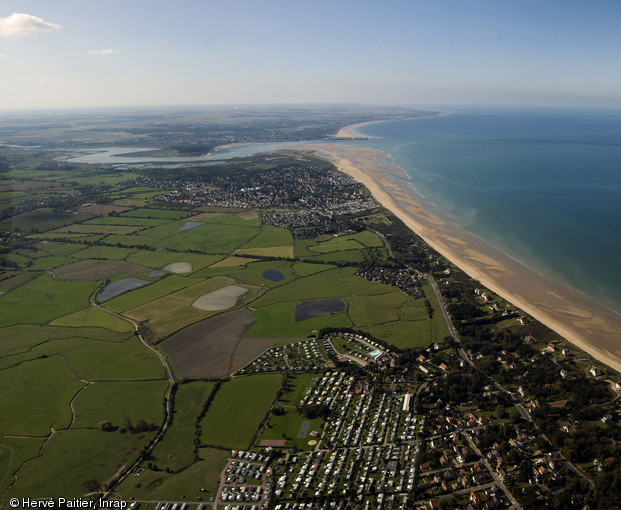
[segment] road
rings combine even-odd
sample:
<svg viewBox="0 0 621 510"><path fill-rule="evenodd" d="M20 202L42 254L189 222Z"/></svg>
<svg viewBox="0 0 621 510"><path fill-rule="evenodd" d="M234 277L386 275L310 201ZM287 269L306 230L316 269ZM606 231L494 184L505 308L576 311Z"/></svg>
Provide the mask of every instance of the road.
<svg viewBox="0 0 621 510"><path fill-rule="evenodd" d="M437 301L439 305L448 330L451 337L454 339L457 351L464 362L471 366L474 366L474 364L463 349L462 349L458 334L453 325L444 301L435 280L430 276L408 266L408 269L413 270L418 277L427 280L430 284L434 292Z"/></svg>
<svg viewBox="0 0 621 510"><path fill-rule="evenodd" d="M498 487L502 489L508 499L511 503L511 508L516 509L521 507L515 499L504 483L489 463L485 457L474 442L468 433L465 433L461 435L466 438L470 446L480 458L493 478Z"/></svg>

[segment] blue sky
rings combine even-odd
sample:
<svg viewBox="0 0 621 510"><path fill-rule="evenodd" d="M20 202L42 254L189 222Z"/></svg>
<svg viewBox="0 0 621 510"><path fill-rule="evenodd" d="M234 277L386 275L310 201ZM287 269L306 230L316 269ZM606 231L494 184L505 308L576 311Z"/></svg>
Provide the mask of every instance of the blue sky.
<svg viewBox="0 0 621 510"><path fill-rule="evenodd" d="M349 102L413 105L453 104L566 105L621 107L621 29L621 1L492 0L307 1L239 0L123 0L4 0L0 6L0 109L177 104Z"/></svg>

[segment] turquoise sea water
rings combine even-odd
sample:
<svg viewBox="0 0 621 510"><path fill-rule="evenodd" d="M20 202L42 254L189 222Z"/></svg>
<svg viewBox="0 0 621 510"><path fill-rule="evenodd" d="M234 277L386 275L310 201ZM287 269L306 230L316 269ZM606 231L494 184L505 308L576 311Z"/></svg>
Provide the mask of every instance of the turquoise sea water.
<svg viewBox="0 0 621 510"><path fill-rule="evenodd" d="M478 236L537 271L563 282L595 298L603 304L621 312L621 118L621 111L484 109L456 111L443 116L371 124L360 127L357 132L372 138L354 144L384 150L408 175L407 185L414 197L425 204L430 210Z"/></svg>

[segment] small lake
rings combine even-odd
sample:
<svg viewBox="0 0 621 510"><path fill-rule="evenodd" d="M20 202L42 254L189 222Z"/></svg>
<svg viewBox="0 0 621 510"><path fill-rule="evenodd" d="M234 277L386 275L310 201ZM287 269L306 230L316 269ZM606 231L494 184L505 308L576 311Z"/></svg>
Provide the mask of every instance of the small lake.
<svg viewBox="0 0 621 510"><path fill-rule="evenodd" d="M103 302L113 298L127 291L141 287L148 284L149 282L136 278L125 278L111 283L101 292L97 298L99 302Z"/></svg>
<svg viewBox="0 0 621 510"><path fill-rule="evenodd" d="M312 318L339 312L343 312L345 309L345 304L341 299L335 298L333 299L328 299L308 301L300 302L295 305L295 321L298 322Z"/></svg>
<svg viewBox="0 0 621 510"><path fill-rule="evenodd" d="M269 281L276 282L277 282L281 281L285 279L285 277L280 271L272 269L269 269L262 273L262 277Z"/></svg>
<svg viewBox="0 0 621 510"><path fill-rule="evenodd" d="M188 221L178 230L189 230L200 226L204 224L200 222Z"/></svg>

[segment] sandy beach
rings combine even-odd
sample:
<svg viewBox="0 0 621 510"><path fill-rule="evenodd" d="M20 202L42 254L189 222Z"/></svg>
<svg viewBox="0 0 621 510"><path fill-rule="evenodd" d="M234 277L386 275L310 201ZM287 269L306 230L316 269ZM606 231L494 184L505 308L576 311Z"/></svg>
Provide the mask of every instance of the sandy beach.
<svg viewBox="0 0 621 510"><path fill-rule="evenodd" d="M365 122L346 126L340 129L333 138L340 139L366 139L367 137L356 132L356 128L376 122L382 122L380 121L368 121L370 122Z"/></svg>
<svg viewBox="0 0 621 510"><path fill-rule="evenodd" d="M385 154L376 150L333 145L312 145L303 147L304 151L310 149L333 160L342 171L367 187L378 201L402 220L411 229L431 246L477 281L552 329L567 340L603 363L621 372L621 320L593 299L557 282L540 275L477 237L460 229L428 211L409 194L393 177L404 174L397 168L391 168L384 160Z"/></svg>

